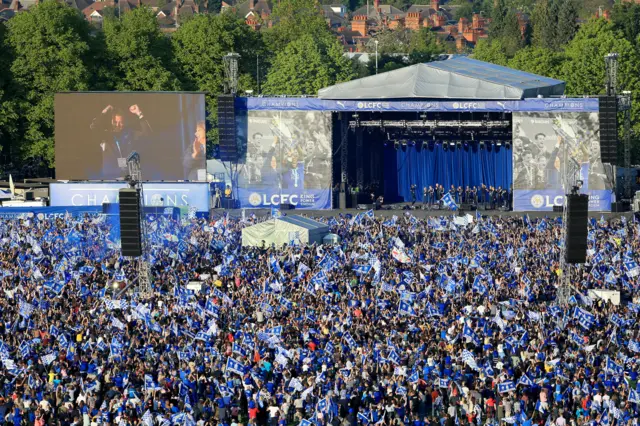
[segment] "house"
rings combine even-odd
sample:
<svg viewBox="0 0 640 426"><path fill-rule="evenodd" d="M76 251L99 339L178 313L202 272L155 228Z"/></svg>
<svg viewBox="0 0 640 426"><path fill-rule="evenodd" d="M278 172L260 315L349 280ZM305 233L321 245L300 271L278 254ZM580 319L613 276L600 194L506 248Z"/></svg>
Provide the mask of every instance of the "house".
<svg viewBox="0 0 640 426"><path fill-rule="evenodd" d="M97 26L101 26L104 19L105 9L113 7L118 14L123 14L139 7L147 7L154 12L161 28L165 32L170 32L175 30L179 24L180 19L185 19L199 12L198 5L192 0L176 0L170 1L165 4L161 3L168 0L103 0L90 3L88 0L69 0L71 5L79 9L88 21Z"/></svg>
<svg viewBox="0 0 640 426"><path fill-rule="evenodd" d="M271 27L272 23L270 18L272 11L271 3L267 0L247 0L233 5L226 2L222 2L221 12L226 11L233 11L238 16L245 20L246 23L255 30L259 29L263 26Z"/></svg>

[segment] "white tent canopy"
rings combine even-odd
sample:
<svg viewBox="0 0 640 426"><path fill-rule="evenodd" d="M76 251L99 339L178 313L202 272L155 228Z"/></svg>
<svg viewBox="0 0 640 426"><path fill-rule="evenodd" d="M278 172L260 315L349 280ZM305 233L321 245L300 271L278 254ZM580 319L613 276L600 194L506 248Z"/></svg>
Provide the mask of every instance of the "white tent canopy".
<svg viewBox="0 0 640 426"><path fill-rule="evenodd" d="M321 244L325 235L329 234L329 226L325 224L302 216L292 215L270 220L242 229L242 246L260 246L264 243L267 247L273 244L280 246L284 244L297 243L301 244L310 243L317 243Z"/></svg>
<svg viewBox="0 0 640 426"><path fill-rule="evenodd" d="M561 96L564 92L565 82L457 55L451 55L442 60L418 64L320 89L317 96L322 99L346 100L363 99L402 99L407 98L450 99L505 100L517 100L542 96Z"/></svg>

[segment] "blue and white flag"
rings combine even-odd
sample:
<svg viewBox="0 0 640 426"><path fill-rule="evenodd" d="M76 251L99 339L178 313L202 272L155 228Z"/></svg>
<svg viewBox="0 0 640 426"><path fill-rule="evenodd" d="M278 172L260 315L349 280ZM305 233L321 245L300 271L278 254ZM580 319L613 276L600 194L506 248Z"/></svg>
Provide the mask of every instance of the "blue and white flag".
<svg viewBox="0 0 640 426"><path fill-rule="evenodd" d="M451 210L455 210L454 211L458 209L458 207L449 191L441 199L440 201L445 205Z"/></svg>
<svg viewBox="0 0 640 426"><path fill-rule="evenodd" d="M534 382L530 379L526 373L521 376L521 377L518 381L517 385L523 385L528 387L532 387L534 386Z"/></svg>
<svg viewBox="0 0 640 426"><path fill-rule="evenodd" d="M357 344L355 340L350 334L351 333L346 332L343 336L347 343L350 348L355 349L357 346Z"/></svg>
<svg viewBox="0 0 640 426"><path fill-rule="evenodd" d="M449 386L450 380L445 378L439 378L438 384L440 388L448 388Z"/></svg>
<svg viewBox="0 0 640 426"><path fill-rule="evenodd" d="M47 366L51 364L56 358L55 354L51 353L49 354L43 355L41 359L44 365Z"/></svg>
<svg viewBox="0 0 640 426"><path fill-rule="evenodd" d="M589 329L595 322L595 316L589 312L577 306L574 310L574 316L578 321L579 324L584 328Z"/></svg>
<svg viewBox="0 0 640 426"><path fill-rule="evenodd" d="M612 373L620 375L624 374L624 367L617 364L612 360L608 357L607 356L606 369L604 370L614 372Z"/></svg>
<svg viewBox="0 0 640 426"><path fill-rule="evenodd" d="M634 403L639 404L640 402L640 395L638 391L631 389L630 388L628 399L628 401Z"/></svg>
<svg viewBox="0 0 640 426"><path fill-rule="evenodd" d="M415 315L417 315L410 302L406 300L401 300L399 304L399 308L398 311L399 315L417 316Z"/></svg>
<svg viewBox="0 0 640 426"><path fill-rule="evenodd" d="M506 382L499 383L498 386L498 391L499 393L503 393L511 391L515 391L516 387L513 381L504 381Z"/></svg>
<svg viewBox="0 0 640 426"><path fill-rule="evenodd" d="M20 300L19 305L19 314L26 319L29 319L32 314L35 310L35 306L32 305L27 302Z"/></svg>
<svg viewBox="0 0 640 426"><path fill-rule="evenodd" d="M241 363L230 357L229 357L227 361L226 367L226 371L233 372L234 372L242 376L244 373L245 366Z"/></svg>
<svg viewBox="0 0 640 426"><path fill-rule="evenodd" d="M635 277L639 275L640 275L640 267L637 262L636 262L632 260L630 261L625 261L624 264L623 264L627 275L630 277Z"/></svg>
<svg viewBox="0 0 640 426"><path fill-rule="evenodd" d="M401 361L401 359L400 357L395 350L392 350L389 354L387 358L390 361L397 365L399 365Z"/></svg>

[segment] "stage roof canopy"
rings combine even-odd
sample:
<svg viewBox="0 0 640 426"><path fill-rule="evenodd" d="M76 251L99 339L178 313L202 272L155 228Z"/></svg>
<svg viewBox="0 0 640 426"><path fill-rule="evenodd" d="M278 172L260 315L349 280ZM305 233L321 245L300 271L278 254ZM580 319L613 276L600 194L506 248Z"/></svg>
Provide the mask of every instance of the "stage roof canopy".
<svg viewBox="0 0 640 426"><path fill-rule="evenodd" d="M545 97L564 95L565 82L457 55L449 55L447 59L414 65L399 69L320 89L318 93L318 98L337 100L370 99L396 99L411 98L434 99L514 100L537 97L539 94Z"/></svg>

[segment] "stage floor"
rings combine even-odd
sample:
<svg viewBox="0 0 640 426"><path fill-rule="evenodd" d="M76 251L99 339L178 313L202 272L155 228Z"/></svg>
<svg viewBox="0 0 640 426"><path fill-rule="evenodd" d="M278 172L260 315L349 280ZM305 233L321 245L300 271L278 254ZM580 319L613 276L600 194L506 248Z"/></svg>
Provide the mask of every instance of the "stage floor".
<svg viewBox="0 0 640 426"><path fill-rule="evenodd" d="M455 214L461 214L460 211L455 212L448 210L424 210L420 209L420 205L416 202L416 209L412 210L406 210L403 208L375 210L375 215L384 217L399 216L407 212L418 218L444 216ZM543 211L521 212L493 210L480 210L480 214L484 216L511 217L523 217L526 213L530 218L559 217L563 215L559 212ZM340 214L349 214L353 215L366 210L350 209L316 210L294 210L283 210L282 213L303 215L314 217L327 217L336 216ZM630 219L633 215L632 211L620 213L606 212L590 212L589 217L599 218L603 215L606 219L624 216ZM223 215L228 212L231 217L241 217L243 209L212 209L210 217L217 217ZM250 215L253 213L260 217L266 216L271 214L270 209L245 209L245 215ZM464 210L462 214L468 213L475 216L476 210ZM411 203L397 204L394 206L407 205Z"/></svg>

